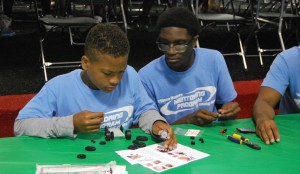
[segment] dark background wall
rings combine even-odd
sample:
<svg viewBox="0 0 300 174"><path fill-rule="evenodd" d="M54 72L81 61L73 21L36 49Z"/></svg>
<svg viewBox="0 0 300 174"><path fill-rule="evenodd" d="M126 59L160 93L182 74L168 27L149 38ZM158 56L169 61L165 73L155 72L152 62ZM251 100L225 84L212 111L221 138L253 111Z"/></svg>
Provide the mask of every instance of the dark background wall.
<svg viewBox="0 0 300 174"><path fill-rule="evenodd" d="M40 49L39 42L40 34L37 22L12 22L12 28L16 35L11 37L0 37L0 95L21 94L34 93L38 92L43 85L45 83L40 55ZM250 21L247 24L242 26L240 30L243 42L247 49L246 50L248 70L246 72L243 65L241 56L226 56L225 59L233 81L253 80L264 78L276 54L270 57L264 57L264 67L260 66L259 59L257 55L256 44L252 35L254 27ZM128 63L137 70L149 62L162 54L157 48L155 42L158 34L151 29L146 31L134 30L128 30L127 34L131 45L131 48ZM66 31L57 30L56 32L49 34L45 43L45 50L47 57L55 61L74 60L79 61L83 53L83 46L70 46L68 34ZM204 29L200 34L199 41L201 47L216 49L222 52L231 52L236 51L238 47L236 38L232 38L233 32L228 32L223 28L212 27ZM272 29L268 29L261 32L260 35L262 41L262 45L272 48L279 48L279 43L277 38L276 30ZM297 45L295 38L289 31L283 33L287 48ZM48 70L48 77L51 78L57 75L71 71L71 68L66 68L62 69L52 69ZM250 54L255 56L248 57ZM152 24L155 24L155 20Z"/></svg>

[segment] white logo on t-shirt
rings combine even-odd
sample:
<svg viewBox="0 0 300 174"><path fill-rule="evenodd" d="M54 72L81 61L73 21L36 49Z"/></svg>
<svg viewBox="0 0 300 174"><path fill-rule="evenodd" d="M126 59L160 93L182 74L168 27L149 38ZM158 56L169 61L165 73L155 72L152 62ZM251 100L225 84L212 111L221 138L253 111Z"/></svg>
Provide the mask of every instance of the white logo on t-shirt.
<svg viewBox="0 0 300 174"><path fill-rule="evenodd" d="M160 109L161 113L164 115L168 115L177 114L184 111L191 110L200 106L209 106L215 102L216 101L212 98L215 96L216 92L216 88L213 86L208 86L204 87L196 88L195 90L188 92L184 94L180 94L163 99L157 101L161 104L165 103Z"/></svg>
<svg viewBox="0 0 300 174"><path fill-rule="evenodd" d="M119 108L115 110L110 111L104 114L104 119L101 125L101 128L104 128L105 126L110 127L118 127L122 125L125 128L127 128L131 126L132 125L130 125L133 119L133 115L132 117L133 111L134 106L124 106L126 107Z"/></svg>

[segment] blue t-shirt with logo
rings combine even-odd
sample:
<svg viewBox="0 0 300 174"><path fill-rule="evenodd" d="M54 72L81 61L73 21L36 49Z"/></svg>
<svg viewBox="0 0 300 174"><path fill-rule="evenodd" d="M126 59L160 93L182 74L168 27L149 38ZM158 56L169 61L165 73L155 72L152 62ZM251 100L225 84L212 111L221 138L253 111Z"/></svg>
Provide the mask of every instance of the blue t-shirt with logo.
<svg viewBox="0 0 300 174"><path fill-rule="evenodd" d="M279 109L279 114L284 114L299 113L300 111L300 67L300 47L296 46L284 51L277 55L272 64L269 71L266 76L261 86L266 86L274 89L280 93L283 97L281 99Z"/></svg>
<svg viewBox="0 0 300 174"><path fill-rule="evenodd" d="M194 64L187 70L183 72L178 72L174 71L167 66L164 55L154 60L141 69L139 73L141 79L149 96L153 99L156 104L157 108L170 124L171 123L187 115L203 108L210 111L217 112L215 104L222 104L233 101L236 98L237 94L235 90L223 56L219 51L202 48L195 48L195 57Z"/></svg>
<svg viewBox="0 0 300 174"><path fill-rule="evenodd" d="M128 65L122 79L116 88L111 93L105 93L100 90L93 90L84 84L80 76L81 70L75 70L69 73L62 75L56 77L47 82L41 90L20 112L17 119L34 118L41 118L60 117L72 115L85 110L93 112L104 112L104 120L101 125L101 128L108 127L118 127L123 126L123 128L128 129L129 127L138 123L138 119L141 114L146 111L155 109L154 103L148 96L140 80L136 71Z"/></svg>

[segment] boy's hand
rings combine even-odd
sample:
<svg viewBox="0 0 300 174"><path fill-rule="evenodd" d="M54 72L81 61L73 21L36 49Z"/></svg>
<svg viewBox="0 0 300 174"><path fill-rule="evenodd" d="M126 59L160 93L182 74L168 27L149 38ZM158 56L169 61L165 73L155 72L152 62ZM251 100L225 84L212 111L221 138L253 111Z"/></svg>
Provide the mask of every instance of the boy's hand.
<svg viewBox="0 0 300 174"><path fill-rule="evenodd" d="M102 112L91 112L86 110L75 114L74 113L73 120L74 128L74 132L88 133L95 132L99 131L100 127L101 124L104 119L104 113Z"/></svg>
<svg viewBox="0 0 300 174"><path fill-rule="evenodd" d="M168 124L163 121L157 121L153 124L152 129L153 134L160 136L163 131L167 131L168 135L165 142L164 147L165 150L172 150L176 148L177 146L177 139L175 135L172 127Z"/></svg>

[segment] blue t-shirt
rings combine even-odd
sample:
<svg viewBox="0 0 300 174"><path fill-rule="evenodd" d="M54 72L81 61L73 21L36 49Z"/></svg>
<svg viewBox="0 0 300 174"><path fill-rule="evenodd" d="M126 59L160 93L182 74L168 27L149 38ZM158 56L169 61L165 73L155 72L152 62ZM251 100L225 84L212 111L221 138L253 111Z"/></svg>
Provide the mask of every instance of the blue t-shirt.
<svg viewBox="0 0 300 174"><path fill-rule="evenodd" d="M277 91L283 96L280 102L279 114L283 114L298 113L300 112L299 107L300 109L300 69L300 47L293 47L277 55L272 64L269 71L266 76L261 86L266 86L272 88Z"/></svg>
<svg viewBox="0 0 300 174"><path fill-rule="evenodd" d="M109 93L105 93L100 90L94 90L85 85L80 76L81 70L75 70L67 74L61 75L54 78L47 82L41 90L19 113L17 120L28 118L39 118L60 117L72 115L85 110L93 112L104 112L104 120L100 128L109 127L120 127L121 125L126 129L138 123L138 119L141 114L146 111L155 109L154 103L148 96L140 80L136 71L128 65L122 79L116 88L116 89Z"/></svg>
<svg viewBox="0 0 300 174"><path fill-rule="evenodd" d="M203 108L210 111L217 112L215 104L223 104L231 101L235 99L237 95L235 90L223 56L220 52L214 50L201 48L195 48L195 59L193 65L187 70L183 72L178 72L174 71L167 66L164 55L154 60L140 70L139 73L141 79L149 95L154 101L158 109L170 124L171 123L185 116Z"/></svg>

